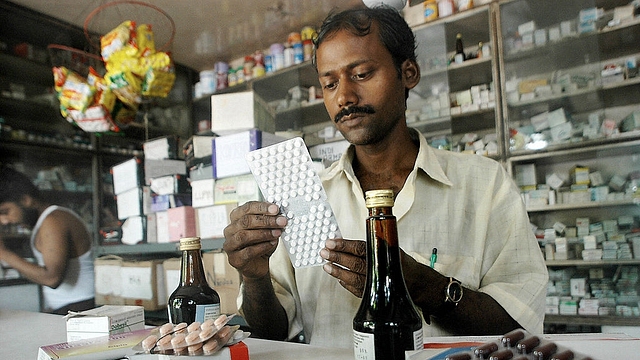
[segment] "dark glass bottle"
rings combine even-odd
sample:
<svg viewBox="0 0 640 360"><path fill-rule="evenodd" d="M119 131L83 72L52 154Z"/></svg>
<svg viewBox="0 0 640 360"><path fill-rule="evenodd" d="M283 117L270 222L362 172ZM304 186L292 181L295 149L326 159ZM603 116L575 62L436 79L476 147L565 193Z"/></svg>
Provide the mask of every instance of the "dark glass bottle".
<svg viewBox="0 0 640 360"><path fill-rule="evenodd" d="M360 360L398 360L405 359L405 351L421 349L423 345L422 319L415 307L408 292L402 272L396 220L392 213L394 198L392 189L367 191L365 195L369 216L366 221L367 229L367 278L361 303L353 321L355 359Z"/></svg>
<svg viewBox="0 0 640 360"><path fill-rule="evenodd" d="M181 278L180 283L168 299L168 309L169 321L174 324L183 322L190 324L196 321L203 322L208 319L214 320L220 316L220 298L217 292L207 284L202 258L200 237L180 239L180 250L182 251L181 274Z"/></svg>
<svg viewBox="0 0 640 360"><path fill-rule="evenodd" d="M462 38L462 36L459 32L456 36L455 51L454 59L455 63L461 63L465 61L466 60L466 56L464 52L464 48Z"/></svg>

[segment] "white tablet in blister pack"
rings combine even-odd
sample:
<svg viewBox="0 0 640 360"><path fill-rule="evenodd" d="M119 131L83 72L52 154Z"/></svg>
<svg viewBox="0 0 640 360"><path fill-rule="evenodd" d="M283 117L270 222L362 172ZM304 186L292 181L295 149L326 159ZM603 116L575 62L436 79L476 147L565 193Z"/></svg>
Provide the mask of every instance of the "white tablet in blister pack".
<svg viewBox="0 0 640 360"><path fill-rule="evenodd" d="M288 219L288 223L281 236L294 267L298 268L321 265L326 261L320 257L319 252L324 246L326 240L341 237L336 220L319 177L313 166L311 157L302 138L298 137L250 152L246 157L250 169L253 174L266 201L274 203L279 206L282 214Z"/></svg>

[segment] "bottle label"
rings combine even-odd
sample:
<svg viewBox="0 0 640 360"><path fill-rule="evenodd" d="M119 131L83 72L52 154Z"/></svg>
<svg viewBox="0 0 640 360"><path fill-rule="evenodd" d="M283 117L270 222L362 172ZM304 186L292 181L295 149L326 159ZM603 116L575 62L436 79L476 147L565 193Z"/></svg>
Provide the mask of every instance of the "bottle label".
<svg viewBox="0 0 640 360"><path fill-rule="evenodd" d="M374 336L373 334L365 333L354 330L353 336L354 340L354 354L356 360L375 360L375 353Z"/></svg>
<svg viewBox="0 0 640 360"><path fill-rule="evenodd" d="M196 305L196 313L195 320L201 323L208 319L215 320L220 316L220 303L216 304Z"/></svg>

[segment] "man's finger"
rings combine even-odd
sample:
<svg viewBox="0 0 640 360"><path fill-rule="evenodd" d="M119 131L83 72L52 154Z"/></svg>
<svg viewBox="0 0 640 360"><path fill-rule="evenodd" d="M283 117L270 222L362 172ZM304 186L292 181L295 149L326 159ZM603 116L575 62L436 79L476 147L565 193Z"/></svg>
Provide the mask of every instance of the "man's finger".
<svg viewBox="0 0 640 360"><path fill-rule="evenodd" d="M358 240L349 240L339 238L335 239L330 239L325 242L325 247L330 250L335 251L348 253L352 254L356 256L364 257L366 254L366 242Z"/></svg>

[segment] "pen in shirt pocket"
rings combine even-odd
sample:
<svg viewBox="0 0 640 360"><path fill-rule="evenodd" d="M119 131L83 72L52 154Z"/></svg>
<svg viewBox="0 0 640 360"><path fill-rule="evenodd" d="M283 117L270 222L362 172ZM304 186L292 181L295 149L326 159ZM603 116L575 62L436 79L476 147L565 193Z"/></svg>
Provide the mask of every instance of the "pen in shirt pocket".
<svg viewBox="0 0 640 360"><path fill-rule="evenodd" d="M432 251L431 257L430 260L430 267L433 268L437 260L437 248L434 247Z"/></svg>

